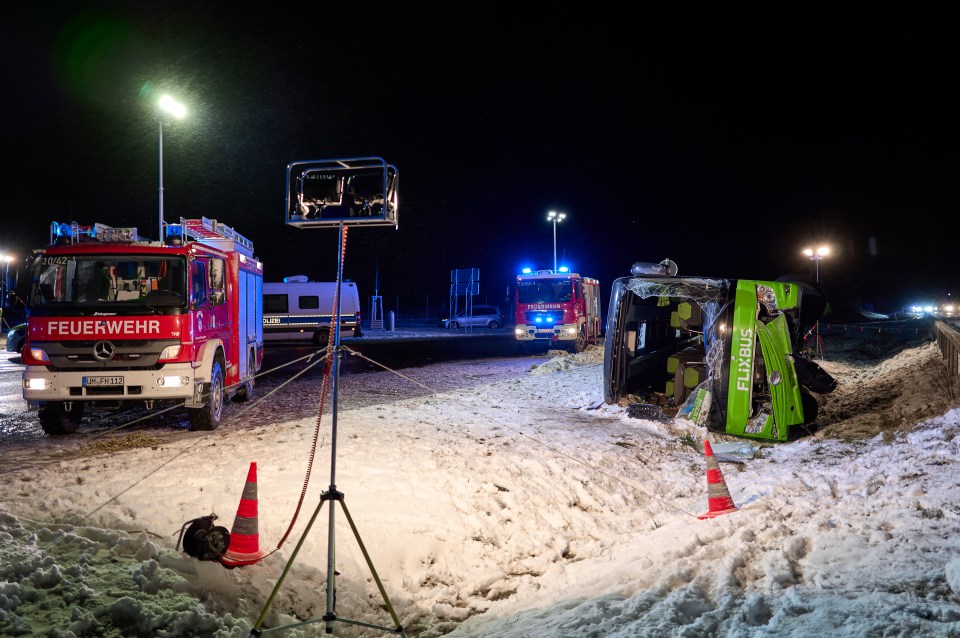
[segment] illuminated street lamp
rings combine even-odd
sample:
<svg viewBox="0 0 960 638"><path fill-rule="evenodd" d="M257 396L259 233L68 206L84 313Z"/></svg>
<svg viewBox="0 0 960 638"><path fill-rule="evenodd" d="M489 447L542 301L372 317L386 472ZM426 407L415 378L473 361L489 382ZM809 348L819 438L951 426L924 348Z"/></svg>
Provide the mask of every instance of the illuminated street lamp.
<svg viewBox="0 0 960 638"><path fill-rule="evenodd" d="M810 247L805 248L801 252L815 263L815 273L816 283L819 284L819 261L829 255L829 247L824 244L814 249ZM822 338L819 333L819 320L815 323L814 330L814 351L815 355L819 355L823 358Z"/></svg>
<svg viewBox="0 0 960 638"><path fill-rule="evenodd" d="M815 249L808 247L803 250L803 254L812 260L813 260L816 266L816 283L819 283L819 261L829 255L829 246L821 245Z"/></svg>
<svg viewBox="0 0 960 638"><path fill-rule="evenodd" d="M550 211L547 217L547 221L553 221L553 258L554 263L553 270L557 271L557 261L556 238L556 228L558 223L565 219L566 215L565 213L558 213L555 211Z"/></svg>
<svg viewBox="0 0 960 638"><path fill-rule="evenodd" d="M159 111L158 115L159 129L159 239L162 243L164 239L163 232L164 207L163 200L163 130L164 120L166 116L170 116L175 119L182 119L186 114L186 107L175 99L168 95L164 95L159 98L158 105Z"/></svg>

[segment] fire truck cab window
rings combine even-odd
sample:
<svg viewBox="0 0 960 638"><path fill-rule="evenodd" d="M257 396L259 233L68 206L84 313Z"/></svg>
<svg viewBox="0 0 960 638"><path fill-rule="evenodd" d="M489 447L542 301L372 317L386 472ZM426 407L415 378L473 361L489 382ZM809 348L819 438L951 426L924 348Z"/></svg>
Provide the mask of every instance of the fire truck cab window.
<svg viewBox="0 0 960 638"><path fill-rule="evenodd" d="M195 261L192 266L191 301L196 307L200 307L206 305L207 295L207 287L206 268L204 263L200 261Z"/></svg>
<svg viewBox="0 0 960 638"><path fill-rule="evenodd" d="M211 258L209 264L209 294L211 305L215 306L225 303L225 264L224 260L217 258Z"/></svg>

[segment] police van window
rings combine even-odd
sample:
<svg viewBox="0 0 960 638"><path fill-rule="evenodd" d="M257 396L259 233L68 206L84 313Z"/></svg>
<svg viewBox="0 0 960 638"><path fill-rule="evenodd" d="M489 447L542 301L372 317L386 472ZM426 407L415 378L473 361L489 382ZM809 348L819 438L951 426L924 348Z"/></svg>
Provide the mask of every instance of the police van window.
<svg viewBox="0 0 960 638"><path fill-rule="evenodd" d="M191 300L197 307L205 305L207 296L207 281L205 264L200 261L195 261L192 266L191 285Z"/></svg>
<svg viewBox="0 0 960 638"><path fill-rule="evenodd" d="M275 313L288 313L288 298L286 294L267 294L263 296L264 303L263 312L268 314Z"/></svg>
<svg viewBox="0 0 960 638"><path fill-rule="evenodd" d="M319 309L319 297L315 295L309 296L299 296L299 309Z"/></svg>

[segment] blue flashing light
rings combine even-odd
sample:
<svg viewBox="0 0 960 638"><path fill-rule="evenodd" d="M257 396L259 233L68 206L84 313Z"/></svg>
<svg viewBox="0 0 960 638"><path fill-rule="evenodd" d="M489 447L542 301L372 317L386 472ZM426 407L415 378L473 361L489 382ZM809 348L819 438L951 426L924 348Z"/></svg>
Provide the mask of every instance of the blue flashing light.
<svg viewBox="0 0 960 638"><path fill-rule="evenodd" d="M562 266L558 268L558 272L565 273L569 272L569 268L565 266Z"/></svg>
<svg viewBox="0 0 960 638"><path fill-rule="evenodd" d="M54 237L72 237L72 227L70 224L53 222L51 228L51 232Z"/></svg>
<svg viewBox="0 0 960 638"><path fill-rule="evenodd" d="M521 270L522 275L523 274L531 274L532 270L531 268L527 267L526 267Z"/></svg>

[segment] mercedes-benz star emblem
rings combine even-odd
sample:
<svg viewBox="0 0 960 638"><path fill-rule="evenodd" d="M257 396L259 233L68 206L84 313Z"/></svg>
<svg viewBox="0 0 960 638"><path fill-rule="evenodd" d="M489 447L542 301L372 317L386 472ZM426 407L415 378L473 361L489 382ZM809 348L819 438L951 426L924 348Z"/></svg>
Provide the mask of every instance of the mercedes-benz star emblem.
<svg viewBox="0 0 960 638"><path fill-rule="evenodd" d="M112 359L114 355L114 345L108 341L97 341L93 347L93 354L95 358L101 361L108 361Z"/></svg>

